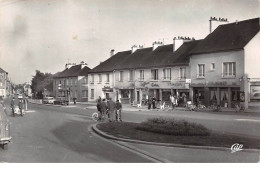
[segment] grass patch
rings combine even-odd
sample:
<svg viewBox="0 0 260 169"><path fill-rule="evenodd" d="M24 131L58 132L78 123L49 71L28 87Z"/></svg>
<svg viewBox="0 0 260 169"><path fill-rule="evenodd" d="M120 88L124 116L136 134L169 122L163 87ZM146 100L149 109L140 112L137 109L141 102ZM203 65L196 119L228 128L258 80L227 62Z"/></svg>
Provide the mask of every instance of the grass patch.
<svg viewBox="0 0 260 169"><path fill-rule="evenodd" d="M138 130L146 131L151 132L163 134L179 136L206 136L210 135L210 130L209 130L201 124L191 123L184 120L167 119L160 117L158 118L153 118L149 119L146 121L139 124L136 128Z"/></svg>
<svg viewBox="0 0 260 169"><path fill-rule="evenodd" d="M222 147L230 148L234 143L238 143L243 144L243 148L252 149L260 149L260 139L256 139L233 135L213 132L210 133L210 135L192 135L194 136L186 135L175 135L163 134L155 132L145 131L136 128L140 127L140 123L122 122L112 122L110 123L101 123L97 125L98 129L110 135L121 138L127 138L144 141L162 143L168 143L177 144L188 145L207 146Z"/></svg>

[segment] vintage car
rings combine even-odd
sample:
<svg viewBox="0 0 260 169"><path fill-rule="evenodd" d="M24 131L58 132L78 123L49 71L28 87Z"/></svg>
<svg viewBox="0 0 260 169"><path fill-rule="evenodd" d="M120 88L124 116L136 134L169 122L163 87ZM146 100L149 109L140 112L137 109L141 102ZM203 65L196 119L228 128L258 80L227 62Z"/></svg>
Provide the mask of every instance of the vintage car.
<svg viewBox="0 0 260 169"><path fill-rule="evenodd" d="M69 105L69 102L67 98L65 97L57 97L55 101L54 100L54 104L59 105Z"/></svg>
<svg viewBox="0 0 260 169"><path fill-rule="evenodd" d="M44 97L43 100L43 104L54 104L55 99L52 97Z"/></svg>

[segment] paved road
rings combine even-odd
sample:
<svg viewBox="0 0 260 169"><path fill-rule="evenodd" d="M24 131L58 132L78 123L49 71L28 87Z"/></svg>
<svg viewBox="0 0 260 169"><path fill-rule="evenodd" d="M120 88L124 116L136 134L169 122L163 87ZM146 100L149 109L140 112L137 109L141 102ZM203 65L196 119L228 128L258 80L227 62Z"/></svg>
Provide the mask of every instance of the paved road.
<svg viewBox="0 0 260 169"><path fill-rule="evenodd" d="M230 152L226 152L207 150L188 149L161 147L138 144L125 144L141 150L141 155L124 147L118 146L117 142L107 141L90 132L89 127L94 122L89 118L94 110L85 108L84 106L76 106L72 105L65 107L30 104L29 107L30 111L23 117L10 118L12 125L12 133L13 139L9 146L8 150L0 150L0 161L7 162L152 162L152 159L142 155L142 151L169 162L257 162L259 153L248 153L240 152L232 155ZM215 115L205 113L176 111L174 112L143 112L139 111L135 112L123 112L123 119L129 121L135 121L139 122L151 117L160 116L164 116L190 120L202 123L208 127L219 131L232 132L238 134L246 134L252 137L258 137L260 132L254 131L259 129L258 119L245 116ZM123 145L126 143L119 143Z"/></svg>
<svg viewBox="0 0 260 169"><path fill-rule="evenodd" d="M12 141L9 145L7 150L0 149L0 162L50 162L48 163L57 162L68 163L79 162L83 163L88 162L136 162L134 163L143 162L152 162L152 161L133 152L127 150L94 135L90 132L88 128L94 122L86 115L92 113L83 110L78 113L69 107L65 108L61 107L52 107L37 105L29 105L30 111L23 117L14 117L16 118L9 117L11 124Z"/></svg>

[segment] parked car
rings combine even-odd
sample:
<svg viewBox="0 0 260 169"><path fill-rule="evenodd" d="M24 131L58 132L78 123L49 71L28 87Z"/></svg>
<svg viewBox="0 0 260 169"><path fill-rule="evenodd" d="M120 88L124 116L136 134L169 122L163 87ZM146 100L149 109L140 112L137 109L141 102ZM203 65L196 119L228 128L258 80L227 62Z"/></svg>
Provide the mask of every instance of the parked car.
<svg viewBox="0 0 260 169"><path fill-rule="evenodd" d="M52 97L47 97L43 98L43 104L54 104L55 99Z"/></svg>
<svg viewBox="0 0 260 169"><path fill-rule="evenodd" d="M56 100L54 102L54 104L61 105L69 105L69 102L67 98L65 97L60 97L56 98Z"/></svg>

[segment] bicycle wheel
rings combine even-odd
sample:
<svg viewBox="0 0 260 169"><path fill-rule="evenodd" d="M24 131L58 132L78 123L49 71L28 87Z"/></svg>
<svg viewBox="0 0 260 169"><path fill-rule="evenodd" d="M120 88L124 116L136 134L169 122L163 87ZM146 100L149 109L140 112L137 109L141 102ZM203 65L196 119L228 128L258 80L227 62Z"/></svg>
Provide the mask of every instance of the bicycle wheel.
<svg viewBox="0 0 260 169"><path fill-rule="evenodd" d="M97 112L95 112L92 114L92 118L94 121L98 121L99 120L99 116Z"/></svg>

